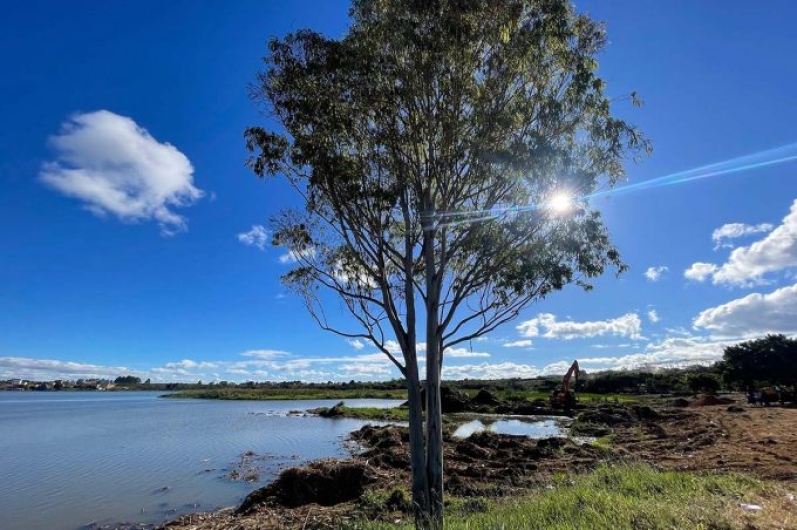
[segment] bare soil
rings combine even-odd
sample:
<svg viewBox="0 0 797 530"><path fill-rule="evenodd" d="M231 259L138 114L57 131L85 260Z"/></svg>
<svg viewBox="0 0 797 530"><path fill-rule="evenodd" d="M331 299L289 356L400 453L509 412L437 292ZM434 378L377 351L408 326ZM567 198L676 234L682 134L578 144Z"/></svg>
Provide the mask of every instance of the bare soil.
<svg viewBox="0 0 797 530"><path fill-rule="evenodd" d="M545 484L554 473L587 471L606 461L621 462L647 462L661 468L689 471L741 472L792 488L797 484L797 408L760 407L743 404L743 399L738 397L733 401L705 399L649 406L599 405L582 409L578 422L607 429L612 437L606 448L577 444L565 439L532 440L525 437L479 433L463 440L448 437L445 441L445 488L448 494L461 497L489 497L518 495ZM239 509L185 516L164 526L170 529L216 529L337 528L350 521L365 517L390 521L401 515L399 505L393 512L382 509L371 513L358 499L363 491L389 491L409 483L409 465L406 430L398 427L367 427L351 435L370 449L348 460L316 463L299 470L286 470L274 483L251 494Z"/></svg>

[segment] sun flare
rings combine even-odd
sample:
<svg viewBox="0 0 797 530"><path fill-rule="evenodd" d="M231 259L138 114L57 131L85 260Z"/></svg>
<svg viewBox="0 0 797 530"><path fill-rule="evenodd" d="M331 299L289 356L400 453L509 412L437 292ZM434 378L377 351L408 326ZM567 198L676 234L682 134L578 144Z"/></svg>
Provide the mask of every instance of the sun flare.
<svg viewBox="0 0 797 530"><path fill-rule="evenodd" d="M559 192L554 194L548 202L548 208L555 213L562 214L569 212L572 207L572 198L567 192Z"/></svg>

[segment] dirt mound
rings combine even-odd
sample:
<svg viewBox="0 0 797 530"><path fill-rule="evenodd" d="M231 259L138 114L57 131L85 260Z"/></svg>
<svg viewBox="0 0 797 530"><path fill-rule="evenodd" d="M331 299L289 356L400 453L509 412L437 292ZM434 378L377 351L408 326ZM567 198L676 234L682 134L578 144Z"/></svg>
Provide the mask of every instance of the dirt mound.
<svg viewBox="0 0 797 530"><path fill-rule="evenodd" d="M490 392L484 388L479 390L477 394L473 399L474 402L485 405L492 406L496 406L502 403Z"/></svg>
<svg viewBox="0 0 797 530"><path fill-rule="evenodd" d="M274 504L291 508L313 503L325 506L331 506L358 498L362 495L365 486L376 481L373 472L364 464L359 462L326 460L312 463L302 468L290 468L282 472L276 481L249 494L237 511L238 515L252 513L260 504Z"/></svg>
<svg viewBox="0 0 797 530"><path fill-rule="evenodd" d="M692 402L691 402L689 406L694 407L698 407L720 405L726 405L734 403L734 400L726 398L724 398L708 395L704 395L699 398Z"/></svg>
<svg viewBox="0 0 797 530"><path fill-rule="evenodd" d="M320 415L318 416L329 418L342 417L344 414L344 410L345 403L341 401L332 407L321 407L316 409L312 409L307 412L312 413Z"/></svg>
<svg viewBox="0 0 797 530"><path fill-rule="evenodd" d="M672 407L681 408L686 407L690 405L690 403L687 399L681 398L676 398L668 403L668 405Z"/></svg>
<svg viewBox="0 0 797 530"><path fill-rule="evenodd" d="M399 446L403 443L409 442L409 435L407 429L391 425L381 426L365 425L360 430L356 431L351 434L352 438L367 445L372 448L382 449Z"/></svg>
<svg viewBox="0 0 797 530"><path fill-rule="evenodd" d="M623 407L602 407L597 409L589 410L580 413L577 417L577 421L580 423L602 424L610 426L623 425L633 423L635 420L627 409Z"/></svg>

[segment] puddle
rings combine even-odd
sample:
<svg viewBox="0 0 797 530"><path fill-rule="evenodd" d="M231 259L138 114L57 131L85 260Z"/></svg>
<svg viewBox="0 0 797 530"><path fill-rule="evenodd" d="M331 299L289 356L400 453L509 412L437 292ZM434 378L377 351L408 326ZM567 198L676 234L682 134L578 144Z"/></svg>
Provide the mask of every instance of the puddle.
<svg viewBox="0 0 797 530"><path fill-rule="evenodd" d="M475 433L485 431L502 434L526 436L530 438L564 437L568 435L568 431L561 421L552 419L531 421L518 419L497 419L492 421L486 418L472 420L459 426L454 433L453 437L466 438Z"/></svg>

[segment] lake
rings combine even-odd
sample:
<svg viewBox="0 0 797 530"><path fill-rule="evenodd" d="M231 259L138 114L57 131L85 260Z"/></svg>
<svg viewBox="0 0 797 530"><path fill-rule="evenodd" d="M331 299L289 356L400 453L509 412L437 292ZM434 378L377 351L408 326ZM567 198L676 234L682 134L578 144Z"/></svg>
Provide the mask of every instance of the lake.
<svg viewBox="0 0 797 530"><path fill-rule="evenodd" d="M157 392L0 392L0 526L3 530L58 529L72 530L91 524L109 524L121 522L160 522L184 513L210 510L239 503L248 493L273 479L282 468L325 457L344 457L350 454L344 441L347 434L367 423L362 420L291 416L288 411L334 405L338 400L290 401L229 401L160 399ZM401 400L346 400L348 406L397 406Z"/></svg>

